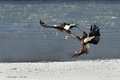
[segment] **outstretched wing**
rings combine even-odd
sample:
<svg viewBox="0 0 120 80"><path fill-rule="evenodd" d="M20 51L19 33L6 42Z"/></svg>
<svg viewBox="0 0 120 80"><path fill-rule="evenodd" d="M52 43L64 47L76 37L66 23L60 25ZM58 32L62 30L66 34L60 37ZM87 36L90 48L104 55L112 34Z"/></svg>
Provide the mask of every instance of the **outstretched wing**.
<svg viewBox="0 0 120 80"><path fill-rule="evenodd" d="M90 41L87 43L97 44L99 42L100 38L100 28L99 27L95 25L93 26L91 25L89 36L90 37L95 37Z"/></svg>
<svg viewBox="0 0 120 80"><path fill-rule="evenodd" d="M42 21L40 19L40 23L43 27L54 28L56 26L50 26L46 24Z"/></svg>

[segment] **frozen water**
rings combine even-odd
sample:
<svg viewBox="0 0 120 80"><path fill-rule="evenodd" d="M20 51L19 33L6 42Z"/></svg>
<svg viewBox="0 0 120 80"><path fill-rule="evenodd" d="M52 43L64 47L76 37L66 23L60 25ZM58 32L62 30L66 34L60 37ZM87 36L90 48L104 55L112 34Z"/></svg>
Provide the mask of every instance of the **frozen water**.
<svg viewBox="0 0 120 80"><path fill-rule="evenodd" d="M4 62L15 61L57 61L74 60L72 57L71 59L72 53L82 48L81 45L78 40L74 38L68 34L57 31L53 29L45 28L41 27L39 23L40 18L41 19L50 25L59 25L64 22L71 23L75 23L81 28L74 29L71 31L78 35L83 35L79 33L81 29L82 29L88 32L89 34L89 28L91 24L95 24L99 26L101 31L101 39L98 45L90 45L91 49L90 48L90 53L87 55L83 55L77 58L78 59L97 59L116 58L120 58L120 50L119 48L120 42L118 41L120 37L120 22L119 24L120 18L120 1L65 1L67 0L63 1L62 0L58 1L41 1L36 0L38 1L0 1L0 61Z"/></svg>

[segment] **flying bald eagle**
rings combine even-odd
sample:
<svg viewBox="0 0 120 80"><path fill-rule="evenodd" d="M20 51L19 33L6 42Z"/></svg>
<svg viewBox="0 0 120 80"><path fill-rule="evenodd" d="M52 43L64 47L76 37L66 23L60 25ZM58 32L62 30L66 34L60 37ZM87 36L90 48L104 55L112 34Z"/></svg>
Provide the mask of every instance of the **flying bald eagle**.
<svg viewBox="0 0 120 80"><path fill-rule="evenodd" d="M59 31L63 31L67 33L72 35L73 37L73 35L70 30L71 28L76 27L77 27L76 24L71 24L63 23L60 25L56 25L50 26L45 23L44 22L40 20L40 25L44 26L42 27L53 28Z"/></svg>
<svg viewBox="0 0 120 80"><path fill-rule="evenodd" d="M75 37L79 40L82 45L83 48L81 50L77 51L73 54L73 57L79 57L77 56L81 55L85 53L88 54L90 49L89 43L90 44L96 44L94 45L98 44L98 43L100 39L100 31L99 27L95 25L93 26L91 25L89 36L88 35L85 31L81 30L80 32L84 33L83 34L82 38L81 36L76 36L76 35L72 33L73 37Z"/></svg>

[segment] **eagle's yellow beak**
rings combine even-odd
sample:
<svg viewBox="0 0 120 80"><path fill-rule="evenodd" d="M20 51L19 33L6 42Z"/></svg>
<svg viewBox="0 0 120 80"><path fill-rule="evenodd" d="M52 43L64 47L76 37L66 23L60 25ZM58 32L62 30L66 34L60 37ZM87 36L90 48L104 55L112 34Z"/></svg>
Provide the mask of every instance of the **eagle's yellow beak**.
<svg viewBox="0 0 120 80"><path fill-rule="evenodd" d="M79 31L82 32L83 32L83 30Z"/></svg>

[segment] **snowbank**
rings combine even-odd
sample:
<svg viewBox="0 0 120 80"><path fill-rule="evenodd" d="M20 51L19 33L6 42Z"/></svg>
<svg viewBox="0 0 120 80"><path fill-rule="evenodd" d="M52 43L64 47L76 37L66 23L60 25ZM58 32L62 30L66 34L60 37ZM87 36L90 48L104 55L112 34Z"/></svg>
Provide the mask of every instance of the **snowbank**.
<svg viewBox="0 0 120 80"><path fill-rule="evenodd" d="M62 62L49 62L45 63L41 62L37 63L0 63L0 79L3 80L119 80L120 78L120 59L115 59L111 60L92 60L80 61Z"/></svg>

